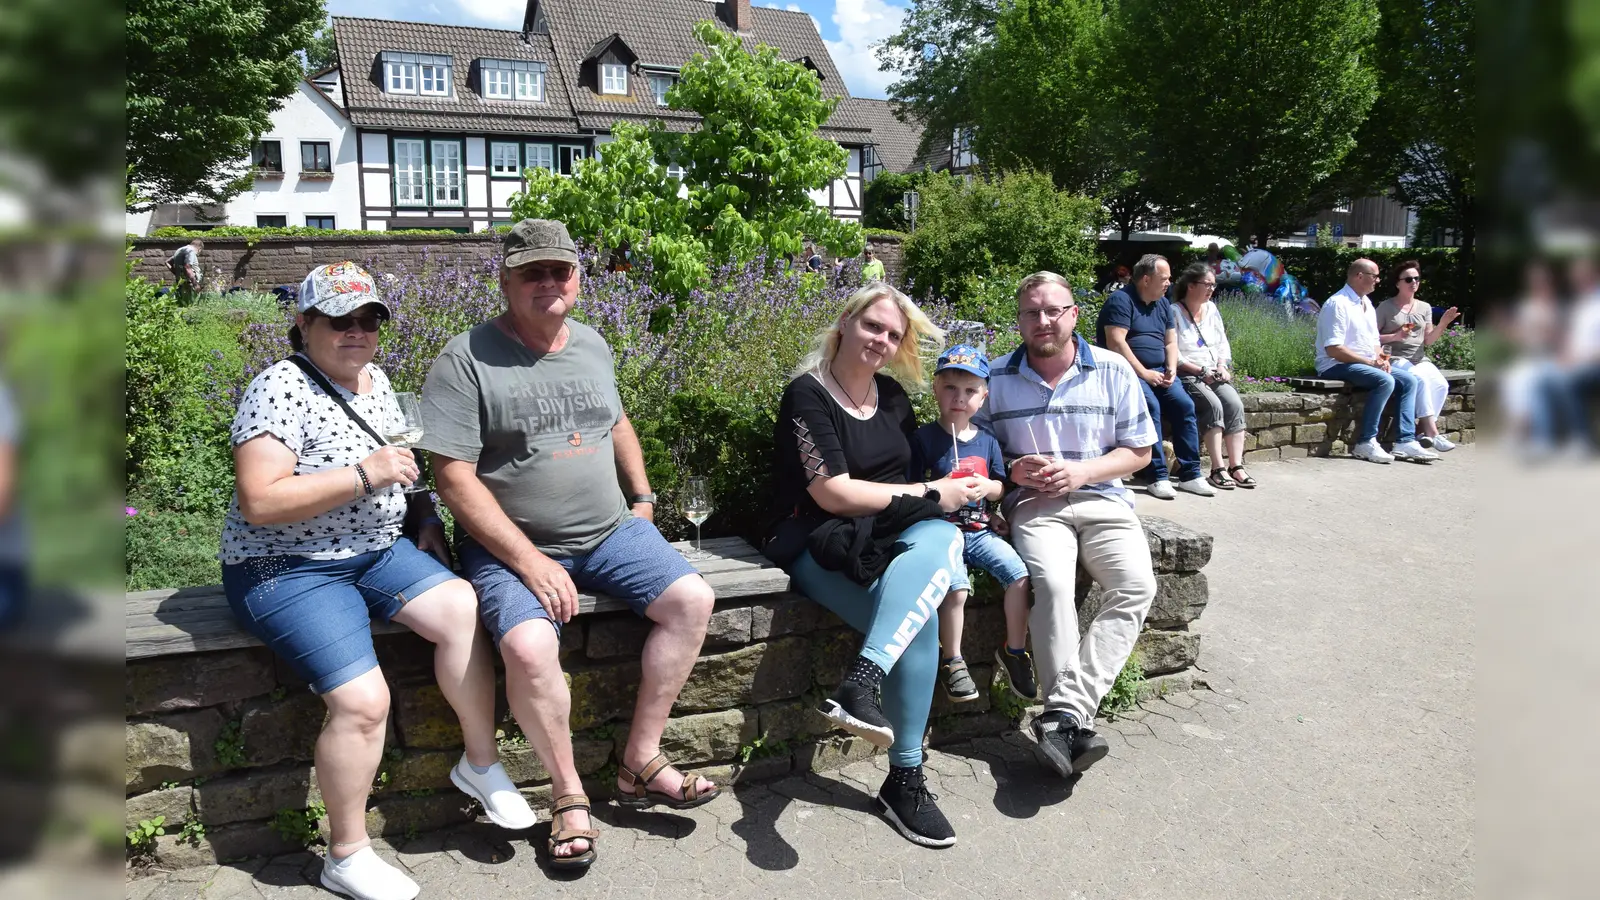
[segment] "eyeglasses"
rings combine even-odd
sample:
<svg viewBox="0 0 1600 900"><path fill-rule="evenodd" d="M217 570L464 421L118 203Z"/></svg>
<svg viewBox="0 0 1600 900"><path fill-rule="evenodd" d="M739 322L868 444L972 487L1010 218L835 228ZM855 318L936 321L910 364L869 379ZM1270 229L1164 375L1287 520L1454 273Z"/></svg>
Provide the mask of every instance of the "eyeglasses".
<svg viewBox="0 0 1600 900"><path fill-rule="evenodd" d="M520 273L523 280L529 282L537 282L548 278L559 283L567 281L572 275L574 268L572 264L557 263L555 264L541 265L531 264L517 267L516 271Z"/></svg>
<svg viewBox="0 0 1600 900"><path fill-rule="evenodd" d="M312 314L326 319L331 329L337 332L346 332L358 325L365 333L375 333L379 330L386 317L373 313L357 316L348 315L336 317L331 317L318 313Z"/></svg>
<svg viewBox="0 0 1600 900"><path fill-rule="evenodd" d="M1032 319L1043 321L1052 321L1058 319L1068 311L1077 308L1073 306L1047 306L1034 309L1024 310L1019 313L1019 318L1026 320Z"/></svg>
<svg viewBox="0 0 1600 900"><path fill-rule="evenodd" d="M1193 286L1206 290L1214 290L1216 287L1216 281L1210 281L1208 282L1195 282Z"/></svg>
<svg viewBox="0 0 1600 900"><path fill-rule="evenodd" d="M1420 276L1410 276L1406 277L1402 277L1398 280L1401 282L1410 284L1419 283L1421 280Z"/></svg>

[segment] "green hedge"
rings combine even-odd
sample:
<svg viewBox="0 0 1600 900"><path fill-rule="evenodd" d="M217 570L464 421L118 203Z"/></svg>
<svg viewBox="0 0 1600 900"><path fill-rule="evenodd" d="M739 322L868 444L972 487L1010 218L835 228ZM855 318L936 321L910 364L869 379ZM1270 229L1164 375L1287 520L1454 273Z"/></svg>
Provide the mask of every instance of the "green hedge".
<svg viewBox="0 0 1600 900"><path fill-rule="evenodd" d="M904 232L910 229L903 202L905 191L918 190L931 173L926 170L922 172L905 174L885 172L879 174L868 183L864 191L862 225L866 230L883 229Z"/></svg>
<svg viewBox="0 0 1600 900"><path fill-rule="evenodd" d="M463 236L460 232L446 230L426 229L363 230L349 229L319 229L300 226L277 227L223 226L205 230L196 230L178 226L168 226L155 229L147 237L160 239L240 237L254 239L269 237L345 237L378 238L400 234L406 235ZM129 236L136 240L140 236Z"/></svg>
<svg viewBox="0 0 1600 900"><path fill-rule="evenodd" d="M1356 258L1370 258L1379 265L1384 280L1373 294L1374 302L1380 301L1394 294L1394 277L1400 263L1414 259L1420 263L1423 282L1420 297L1433 305L1442 308L1453 306L1460 308L1466 324L1471 324L1475 297L1473 271L1454 248L1298 248L1284 247L1271 249L1314 298L1320 301L1345 285L1347 269ZM1205 258L1204 249L1184 251L1177 267Z"/></svg>

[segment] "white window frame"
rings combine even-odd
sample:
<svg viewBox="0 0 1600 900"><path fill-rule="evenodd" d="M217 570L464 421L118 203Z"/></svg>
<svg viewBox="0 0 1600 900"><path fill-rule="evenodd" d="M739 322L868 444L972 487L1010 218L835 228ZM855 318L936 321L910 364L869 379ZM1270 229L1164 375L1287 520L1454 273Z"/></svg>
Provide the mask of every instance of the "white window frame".
<svg viewBox="0 0 1600 900"><path fill-rule="evenodd" d="M553 172L568 178L574 173L580 161L589 155L588 149L582 145L557 144L553 160L554 166ZM567 156L567 172L561 172L561 164L563 155Z"/></svg>
<svg viewBox="0 0 1600 900"><path fill-rule="evenodd" d="M507 69L490 66L484 66L481 71L484 91L484 96L491 99L513 99L513 73Z"/></svg>
<svg viewBox="0 0 1600 900"><path fill-rule="evenodd" d="M426 158L426 143L422 139L408 138L397 138L392 141L393 149L392 176L394 180L394 197L397 206L428 206L428 168ZM404 154L406 165L402 170L401 163Z"/></svg>
<svg viewBox="0 0 1600 900"><path fill-rule="evenodd" d="M676 178L681 181L685 176L687 170L680 164L675 162L669 164L665 167L665 171L668 176Z"/></svg>
<svg viewBox="0 0 1600 900"><path fill-rule="evenodd" d="M519 100L538 102L544 102L544 73L540 71L519 71L514 72L515 82L515 97Z"/></svg>
<svg viewBox="0 0 1600 900"><path fill-rule="evenodd" d="M417 94L417 64L410 62L402 62L392 61L385 64L386 77L385 82L385 92L392 94Z"/></svg>
<svg viewBox="0 0 1600 900"><path fill-rule="evenodd" d="M463 145L457 140L433 140L430 147L431 205L435 207L457 207L464 206L465 181L464 174ZM453 189L456 197L452 200L449 195ZM446 163L451 160L455 163L447 168Z"/></svg>
<svg viewBox="0 0 1600 900"><path fill-rule="evenodd" d="M555 158L554 145L550 143L528 143L524 146L526 157L526 169L540 168L555 173Z"/></svg>
<svg viewBox="0 0 1600 900"><path fill-rule="evenodd" d="M451 73L451 66L437 63L424 63L419 65L419 94L427 96L446 96L450 95ZM430 79L434 82L433 87L429 86Z"/></svg>
<svg viewBox="0 0 1600 900"><path fill-rule="evenodd" d="M491 142L491 174L497 176L515 176L520 174L519 145L513 142Z"/></svg>
<svg viewBox="0 0 1600 900"><path fill-rule="evenodd" d="M652 92L657 106L664 107L668 106L666 95L676 81L676 78L668 74L652 73L648 76Z"/></svg>
<svg viewBox="0 0 1600 900"><path fill-rule="evenodd" d="M625 64L613 63L607 63L600 66L601 82L601 93L609 95L628 95L628 68Z"/></svg>

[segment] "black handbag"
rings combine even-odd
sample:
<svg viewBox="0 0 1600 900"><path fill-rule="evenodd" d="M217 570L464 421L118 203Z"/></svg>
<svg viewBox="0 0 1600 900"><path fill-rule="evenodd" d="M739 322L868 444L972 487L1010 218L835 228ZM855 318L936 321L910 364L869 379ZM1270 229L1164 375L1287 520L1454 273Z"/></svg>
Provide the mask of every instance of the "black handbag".
<svg viewBox="0 0 1600 900"><path fill-rule="evenodd" d="M331 398L355 424L375 440L380 447L390 445L348 403L322 373L304 356L296 353L287 359L299 368ZM407 493L407 510L402 525L402 535L415 543L420 533L424 520L436 512L428 493L424 492ZM422 477L422 463L419 458L419 481Z"/></svg>

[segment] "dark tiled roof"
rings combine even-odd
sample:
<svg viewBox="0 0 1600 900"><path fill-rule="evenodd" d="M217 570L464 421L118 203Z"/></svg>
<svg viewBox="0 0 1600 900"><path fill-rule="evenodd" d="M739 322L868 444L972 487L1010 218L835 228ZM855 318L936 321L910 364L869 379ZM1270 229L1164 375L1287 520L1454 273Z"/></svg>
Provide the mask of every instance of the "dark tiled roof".
<svg viewBox="0 0 1600 900"><path fill-rule="evenodd" d="M351 120L357 125L454 131L477 131L515 133L577 133L577 124L570 100L570 90L547 35L530 35L530 44L516 31L334 16L335 38L341 60L349 64L342 72L345 101ZM387 50L451 55L454 96L448 98L385 94L382 90L378 55ZM545 103L485 99L471 80L475 60L483 58L546 62Z"/></svg>
<svg viewBox="0 0 1600 900"><path fill-rule="evenodd" d="M862 98L855 98L850 101L856 108L860 116L869 123L879 158L887 171L901 173L921 170L917 157L917 151L923 130L921 126L905 123L896 118L888 101Z"/></svg>
<svg viewBox="0 0 1600 900"><path fill-rule="evenodd" d="M550 34L564 76L571 80L573 104L586 126L597 116L607 122L622 118L633 119L672 118L670 112L656 107L646 78L631 78L629 97L602 96L576 83L580 65L597 43L616 33L644 65L679 68L704 49L692 32L699 20L710 19L729 31L717 13L719 5L701 0L540 0L549 24ZM808 56L821 75L823 95L848 99L849 93L810 17L803 13L754 6L750 32L739 36L750 50L759 42L774 47L785 60ZM836 140L864 140L868 125L848 102L842 102L821 133Z"/></svg>

